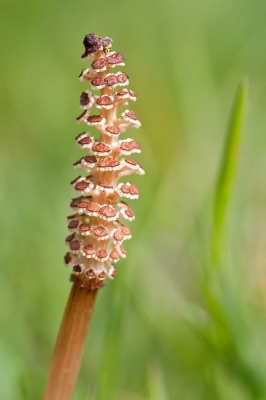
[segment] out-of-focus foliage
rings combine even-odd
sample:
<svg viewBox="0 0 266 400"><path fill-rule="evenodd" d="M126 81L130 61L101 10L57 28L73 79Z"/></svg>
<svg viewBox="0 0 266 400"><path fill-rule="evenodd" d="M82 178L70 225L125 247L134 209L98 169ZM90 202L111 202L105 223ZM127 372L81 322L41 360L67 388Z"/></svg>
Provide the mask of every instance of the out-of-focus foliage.
<svg viewBox="0 0 266 400"><path fill-rule="evenodd" d="M142 122L141 129L127 132L142 145L142 154L136 157L146 171L146 176L133 178L140 190L140 199L132 204L137 218L132 224L133 238L127 245L128 258L117 266L117 278L100 291L91 324L82 367L74 399L113 400L214 400L266 399L266 250L266 134L266 50L265 1L243 0L140 0L64 1L2 0L0 7L1 60L0 69L1 109L0 188L1 220L0 398L7 400L36 399L41 398L57 332L70 287L69 272L63 265L62 258L65 253L66 217L72 192L68 184L76 175L70 166L81 156L73 138L85 128L75 124L75 118L79 113L79 95L85 86L78 81L78 74L84 66L80 61L84 34L91 32L114 39L114 49L125 55L126 65L123 69L130 77L130 88L138 94L138 101L132 107ZM237 173L226 219L222 263L216 276L211 256L213 206L219 168L233 99L238 83L245 74L249 80L249 97L238 161Z"/></svg>

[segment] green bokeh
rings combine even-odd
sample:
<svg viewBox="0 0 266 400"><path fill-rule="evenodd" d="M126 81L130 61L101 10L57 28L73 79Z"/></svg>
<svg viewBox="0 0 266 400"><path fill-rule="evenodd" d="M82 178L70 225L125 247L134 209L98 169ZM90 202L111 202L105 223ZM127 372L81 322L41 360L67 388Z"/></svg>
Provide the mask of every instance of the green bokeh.
<svg viewBox="0 0 266 400"><path fill-rule="evenodd" d="M265 133L266 119L266 50L266 2L262 0L184 0L56 1L2 0L0 7L1 62L0 66L1 114L0 174L1 178L1 267L0 399L41 399L57 332L70 287L69 272L63 265L62 258L65 253L66 217L72 192L69 183L76 175L71 166L81 155L73 138L84 129L74 121L79 112L79 96L84 87L77 78L85 64L80 61L84 33L94 32L101 36L110 36L114 42L113 48L124 55L127 64L123 69L130 77L130 88L138 94L138 100L132 107L143 123L140 129L127 132L142 145L142 154L135 157L145 169L146 176L132 178L141 191L140 200L131 203L137 218L132 224L133 239L127 244L128 258L117 265L118 277L100 292L92 319L81 371L74 399L131 400L266 399L266 331L265 327L266 281L265 261L266 223L266 137ZM226 241L223 258L223 284L220 290L205 283L201 271L211 267L209 253L214 192L230 111L237 86L243 75L249 78L249 96L235 184L226 225ZM206 298L206 288L218 303L212 309Z"/></svg>

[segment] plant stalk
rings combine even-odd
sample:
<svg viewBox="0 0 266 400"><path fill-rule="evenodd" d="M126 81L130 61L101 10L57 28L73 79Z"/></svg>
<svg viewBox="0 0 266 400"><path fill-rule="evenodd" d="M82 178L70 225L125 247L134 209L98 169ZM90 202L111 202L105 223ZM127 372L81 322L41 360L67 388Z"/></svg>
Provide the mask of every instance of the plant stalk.
<svg viewBox="0 0 266 400"><path fill-rule="evenodd" d="M45 392L43 400L70 400L72 396L80 366L88 328L92 312L98 289L92 289L84 288L74 282L69 296L58 335L48 378Z"/></svg>

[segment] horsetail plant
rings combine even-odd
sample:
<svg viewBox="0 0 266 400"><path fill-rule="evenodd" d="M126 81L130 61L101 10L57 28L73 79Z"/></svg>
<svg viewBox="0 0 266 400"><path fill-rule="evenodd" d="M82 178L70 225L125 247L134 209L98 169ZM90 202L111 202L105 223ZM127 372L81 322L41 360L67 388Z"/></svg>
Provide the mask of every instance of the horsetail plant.
<svg viewBox="0 0 266 400"><path fill-rule="evenodd" d="M124 72L110 72L112 67L125 66L123 56L119 53L111 51L112 41L109 37L98 37L93 33L86 35L83 42L85 49L82 60L92 59L91 68L83 69L80 75L80 81L91 86L91 90L99 90L99 95L93 95L90 90L83 91L80 97L80 107L84 110L77 119L78 123L82 122L98 131L98 138L94 138L87 130L76 137L77 145L82 149L88 150L89 154L85 155L74 164L74 168L85 171L85 175L78 176L71 184L78 196L71 201L70 206L73 213L68 219L68 227L70 234L65 240L70 249L65 256L65 264L72 268L71 279L73 284L58 335L44 398L46 400L64 400L71 399L79 369L90 318L98 289L103 286L103 282L107 277L113 279L116 274L115 263L121 258L126 257L126 251L122 244L126 240L131 238L130 229L120 221L121 219L130 221L134 220L134 214L128 203L120 198L137 199L139 193L137 187L129 182L119 182L120 178L135 173L142 175L144 171L136 161L128 157L133 153L140 153L140 145L132 139L120 139L120 134L124 133L127 127L139 128L141 124L134 112L126 109L119 118L118 113L121 106L127 105L129 100L136 101L136 94L129 89L123 88L115 91L116 87L128 86L129 78ZM92 107L100 111L96 114L91 114Z"/></svg>

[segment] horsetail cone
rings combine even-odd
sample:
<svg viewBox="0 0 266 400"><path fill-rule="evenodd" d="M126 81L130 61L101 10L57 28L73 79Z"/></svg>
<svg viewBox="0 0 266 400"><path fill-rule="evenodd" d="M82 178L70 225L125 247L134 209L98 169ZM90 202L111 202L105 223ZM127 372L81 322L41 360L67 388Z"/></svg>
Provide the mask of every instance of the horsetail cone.
<svg viewBox="0 0 266 400"><path fill-rule="evenodd" d="M79 147L88 151L84 156L74 163L74 168L84 172L70 183L78 196L71 201L70 206L74 214L68 217L68 227L70 234L66 239L69 250L65 257L65 264L72 267L71 279L82 286L92 289L98 289L103 285L103 281L106 277L113 279L116 273L114 265L122 257L126 257L126 251L123 245L124 241L131 238L130 229L124 224L124 220L132 221L135 217L128 203L120 198L138 199L139 191L135 185L127 181L119 182L120 178L124 177L133 173L144 174L142 167L129 156L133 153L140 153L140 145L132 139L120 139L120 135L124 133L128 127L139 128L141 124L134 112L127 109L120 114L120 107L127 105L129 100L136 101L136 94L130 90L125 88L129 83L129 77L123 72L110 72L115 67L124 66L124 57L119 53L111 51L112 41L109 37L98 37L93 33L86 35L83 43L86 50L82 56L83 60L93 59L90 68L83 69L79 77L81 82L89 84L93 91L98 91L97 95L88 90L82 91L80 98L80 108L84 110L77 119L77 123L84 123L98 131L98 139L94 138L90 132L84 131L77 136L76 141ZM92 108L99 112L92 113Z"/></svg>

